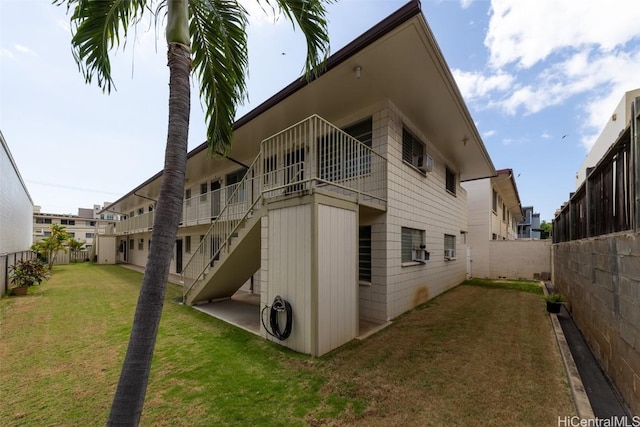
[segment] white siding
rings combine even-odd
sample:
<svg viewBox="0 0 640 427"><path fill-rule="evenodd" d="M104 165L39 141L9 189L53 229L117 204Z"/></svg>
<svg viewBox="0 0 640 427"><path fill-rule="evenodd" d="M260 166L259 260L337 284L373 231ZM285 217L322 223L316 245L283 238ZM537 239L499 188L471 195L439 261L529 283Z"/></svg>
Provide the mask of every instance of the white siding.
<svg viewBox="0 0 640 427"><path fill-rule="evenodd" d="M488 267L489 263L489 242L492 238L492 219L497 218L492 211L492 190L490 179L484 179L475 181L465 182L463 185L468 194L468 239L467 243L471 250L471 268L470 275L474 277L487 277L489 273Z"/></svg>
<svg viewBox="0 0 640 427"><path fill-rule="evenodd" d="M466 271L465 259L466 246L460 232L467 229L466 191L459 184L458 165L446 158L429 141L429 135L422 134L390 101L389 108L374 114L375 128L387 128L388 196L387 227L385 237L387 242L386 253L387 298L386 319L377 319L381 321L391 319L457 285L465 279ZM434 169L425 176L402 160L402 132L403 124L415 135L427 144L426 150L434 159ZM430 260L425 264L401 265L401 226L425 230L426 238L426 248L430 253ZM444 257L444 234L456 235L456 247L458 259L447 262ZM456 195L449 194L445 188L445 166L456 172ZM380 302L377 310L380 314L385 304Z"/></svg>
<svg viewBox="0 0 640 427"><path fill-rule="evenodd" d="M96 240L97 251L95 252L98 254L97 261L98 264L116 264L117 246L117 238L114 236L99 236Z"/></svg>
<svg viewBox="0 0 640 427"><path fill-rule="evenodd" d="M355 338L357 331L357 276L356 267L358 262L357 257L357 217L354 211L319 204L318 212L318 355L324 354Z"/></svg>
<svg viewBox="0 0 640 427"><path fill-rule="evenodd" d="M0 240L0 253L10 253L28 250L32 243L32 224L33 204L3 137L0 132Z"/></svg>
<svg viewBox="0 0 640 427"><path fill-rule="evenodd" d="M261 305L271 306L275 297L279 295L291 304L293 312L293 326L291 336L285 341L281 342L265 333L268 338L299 352L310 354L312 350L311 340L313 335L312 331L311 260L312 243L311 204L270 210L268 214L267 243L266 253L262 250L262 257L268 257L268 265L266 273L263 261L263 277L267 278L268 286L263 282L261 297ZM265 320L268 315L265 311Z"/></svg>

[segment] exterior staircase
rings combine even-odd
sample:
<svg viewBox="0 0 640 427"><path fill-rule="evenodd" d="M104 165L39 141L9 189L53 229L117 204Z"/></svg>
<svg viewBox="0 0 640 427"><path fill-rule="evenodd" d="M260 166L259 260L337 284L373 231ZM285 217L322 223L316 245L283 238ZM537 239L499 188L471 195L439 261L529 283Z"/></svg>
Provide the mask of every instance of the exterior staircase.
<svg viewBox="0 0 640 427"><path fill-rule="evenodd" d="M229 298L260 268L261 256L261 218L267 214L266 200L276 200L295 196L305 192L321 191L339 194L374 209L386 210L386 159L353 137L318 116L313 115L262 141L259 153L240 182L216 191L225 191L218 196L226 202L182 270L183 290L183 300L188 306L203 301Z"/></svg>
<svg viewBox="0 0 640 427"><path fill-rule="evenodd" d="M257 170L259 155L249 168L241 182L229 190L231 192L224 206L184 267L182 274L184 286L183 301L189 305L202 301L230 298L260 267L260 240L261 218L266 212L266 207L262 206L262 201Z"/></svg>

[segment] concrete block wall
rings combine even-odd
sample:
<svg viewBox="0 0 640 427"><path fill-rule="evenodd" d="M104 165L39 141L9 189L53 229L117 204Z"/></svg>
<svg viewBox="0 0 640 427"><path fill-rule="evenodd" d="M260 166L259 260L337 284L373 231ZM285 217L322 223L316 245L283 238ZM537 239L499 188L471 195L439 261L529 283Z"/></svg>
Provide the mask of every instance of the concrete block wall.
<svg viewBox="0 0 640 427"><path fill-rule="evenodd" d="M553 245L554 283L557 290L566 296L572 316L606 373L611 379L627 404L635 414L640 414L640 233L620 233Z"/></svg>
<svg viewBox="0 0 640 427"><path fill-rule="evenodd" d="M532 279L536 278L542 273L551 273L551 248L552 244L551 240L520 240L501 240L489 241L488 277L493 278L519 278ZM476 272L481 270L476 260L474 252L472 249L472 258L474 259L472 269L472 275L475 277L486 277L484 276L479 276Z"/></svg>

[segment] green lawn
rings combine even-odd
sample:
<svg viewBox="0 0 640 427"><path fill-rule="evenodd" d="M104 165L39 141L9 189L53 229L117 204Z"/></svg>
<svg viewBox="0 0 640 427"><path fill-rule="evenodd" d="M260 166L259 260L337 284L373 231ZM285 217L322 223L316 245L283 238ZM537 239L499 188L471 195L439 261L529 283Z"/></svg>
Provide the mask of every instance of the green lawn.
<svg viewBox="0 0 640 427"><path fill-rule="evenodd" d="M554 425L558 417L575 413L550 325L540 296L527 292L462 285L398 319L390 327L364 341L355 341L322 358L314 359L294 353L251 334L171 301L181 293L177 287L169 284L142 421L142 425L241 425L436 425L444 423L463 425L497 424ZM121 367L142 274L116 266L97 266L88 263L56 267L51 280L31 289L26 297L2 298L0 307L0 426L83 425L104 425Z"/></svg>

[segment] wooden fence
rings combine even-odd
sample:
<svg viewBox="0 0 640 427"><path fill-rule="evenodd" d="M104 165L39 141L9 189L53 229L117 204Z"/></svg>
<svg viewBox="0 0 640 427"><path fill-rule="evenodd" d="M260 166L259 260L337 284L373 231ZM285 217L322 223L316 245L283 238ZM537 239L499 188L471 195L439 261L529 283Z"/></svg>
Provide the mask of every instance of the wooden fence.
<svg viewBox="0 0 640 427"><path fill-rule="evenodd" d="M640 160L639 143L640 121L640 96L631 105L631 122L621 134L613 145L595 167L587 170L587 177L585 181L571 197L554 220L553 235L554 244L623 231L639 230L640 222Z"/></svg>
<svg viewBox="0 0 640 427"><path fill-rule="evenodd" d="M8 291L9 285L9 266L13 265L17 261L26 259L30 259L36 256L34 252L28 251L21 251L19 252L0 254L0 295L4 295Z"/></svg>

